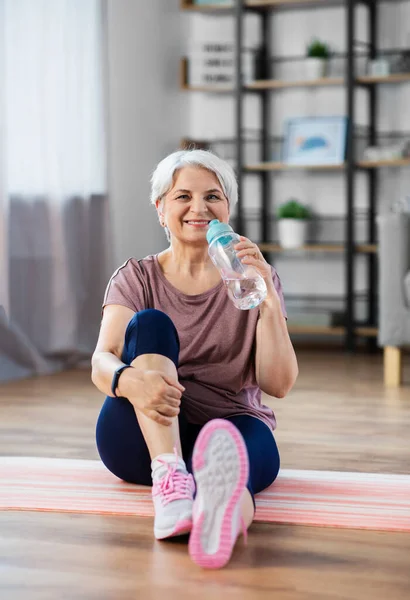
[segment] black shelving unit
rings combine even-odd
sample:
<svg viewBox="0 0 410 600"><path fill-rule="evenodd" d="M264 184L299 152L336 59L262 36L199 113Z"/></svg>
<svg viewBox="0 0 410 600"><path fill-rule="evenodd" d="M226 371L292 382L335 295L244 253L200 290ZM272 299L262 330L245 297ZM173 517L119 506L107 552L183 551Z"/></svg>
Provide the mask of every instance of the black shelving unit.
<svg viewBox="0 0 410 600"><path fill-rule="evenodd" d="M231 7L208 7L209 12L216 14L233 13L235 18L235 42L236 50L235 87L223 91L234 93L236 108L235 150L239 190L243 189L243 179L251 173L261 179L260 225L260 242L266 256L272 262L272 256L281 250L270 241L271 216L269 212L272 174L278 171L287 169L286 165L271 162L271 151L272 135L270 119L270 103L271 93L287 87L301 87L313 84L306 82L282 82L274 79L273 66L275 62L271 49L270 20L275 11L287 9L327 8L344 5L346 24L346 53L339 55L346 60L346 73L344 78L328 78L315 82L315 86L339 85L344 87L346 98L346 113L348 120L346 159L344 163L334 168L335 173L343 172L346 182L346 203L344 245L340 250L344 255L346 269L345 292L345 325L343 329L346 351L354 352L358 336L366 339L373 348L377 334L377 272L376 213L378 189L378 168L385 166L397 167L410 165L410 160L386 161L368 161L358 160L358 145L364 133L355 124L355 94L359 85L367 90L369 123L367 130L367 143L372 146L378 144L377 123L377 84L410 81L410 73L383 77L356 76L356 65L359 57L374 59L378 53L377 43L378 11L380 3L388 1L390 5L407 0L235 0ZM268 58L265 71L266 79L251 85L242 83L242 51L244 47L244 21L246 14L251 11L257 13L261 20L261 44ZM246 164L244 157L245 129L243 102L245 93L260 94L261 102L260 135L259 139L261 163L254 165ZM366 170L368 179L368 212L366 238L361 245L356 242L355 227L355 179L358 170ZM354 286L357 255L365 255L367 263L367 317L364 323L358 323L355 314L356 293ZM368 42L355 39L356 13L358 5L366 6L368 21ZM240 192L235 226L243 235L247 235L247 219ZM207 7L195 7L191 0L181 0L183 9L207 12ZM331 334L336 333L325 329L316 333ZM312 244L306 251L316 251ZM317 244L318 251L327 247ZM183 77L183 86L189 89L186 81ZM203 92L207 88L197 88ZM315 333L310 329L307 333Z"/></svg>

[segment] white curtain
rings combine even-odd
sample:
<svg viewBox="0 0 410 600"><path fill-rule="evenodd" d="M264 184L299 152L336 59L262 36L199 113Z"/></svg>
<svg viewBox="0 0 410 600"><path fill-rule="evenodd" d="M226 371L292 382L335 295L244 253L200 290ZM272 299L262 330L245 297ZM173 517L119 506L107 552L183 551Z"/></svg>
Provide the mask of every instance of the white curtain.
<svg viewBox="0 0 410 600"><path fill-rule="evenodd" d="M95 343L100 315L99 306L107 277L108 245L106 226L107 211L104 70L104 0L0 0L0 74L2 86L0 93L0 236L0 307L0 380L54 370L73 365L90 354Z"/></svg>
<svg viewBox="0 0 410 600"><path fill-rule="evenodd" d="M6 253L7 249L7 202L6 179L5 139L5 90L4 86L5 76L5 56L3 40L4 28L4 2L0 0L0 98L0 307L7 311L9 302L8 297L8 274Z"/></svg>

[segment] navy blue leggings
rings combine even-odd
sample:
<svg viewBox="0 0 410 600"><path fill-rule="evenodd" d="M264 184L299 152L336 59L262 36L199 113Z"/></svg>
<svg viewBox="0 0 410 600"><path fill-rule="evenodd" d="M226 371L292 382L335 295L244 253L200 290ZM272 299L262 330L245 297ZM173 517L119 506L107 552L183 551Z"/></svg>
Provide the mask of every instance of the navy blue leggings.
<svg viewBox="0 0 410 600"><path fill-rule="evenodd" d="M152 485L151 474L151 461L148 449L139 426L133 406L125 397L116 398L107 396L99 416L96 429L96 438L98 450L102 461L111 472L121 479L135 484ZM178 369L179 341L176 329L171 319L164 313L158 310L148 309L135 314L128 325L126 332L122 361L128 365L138 356L144 354L159 354L170 358ZM259 419L246 415L228 417L228 420L236 426L243 436L248 452L250 467L250 475L247 487L253 496L267 487L274 481L278 473L280 464L279 453L270 428ZM184 415L182 399L179 417L180 434L183 456L188 469L192 473L191 459L194 444L202 426L189 423Z"/></svg>

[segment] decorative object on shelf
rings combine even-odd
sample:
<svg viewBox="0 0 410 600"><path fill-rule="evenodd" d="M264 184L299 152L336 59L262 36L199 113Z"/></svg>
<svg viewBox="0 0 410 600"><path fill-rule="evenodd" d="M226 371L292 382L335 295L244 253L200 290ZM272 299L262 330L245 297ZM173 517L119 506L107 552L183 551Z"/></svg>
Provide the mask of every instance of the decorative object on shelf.
<svg viewBox="0 0 410 600"><path fill-rule="evenodd" d="M226 86L235 84L235 47L233 43L227 42L216 42L210 41L195 44L191 49L189 54L188 71L188 83L192 86L216 85ZM254 81L254 69L255 65L252 51L243 51L242 56L242 78L244 84Z"/></svg>
<svg viewBox="0 0 410 600"><path fill-rule="evenodd" d="M185 150L192 150L196 149L207 150L211 150L211 145L209 141L195 140L188 138L183 138L180 142L180 149Z"/></svg>
<svg viewBox="0 0 410 600"><path fill-rule="evenodd" d="M310 166L319 164L324 165L336 165L344 162L346 150L347 118L342 116L333 117L300 117L287 120L282 161L289 165L302 165Z"/></svg>
<svg viewBox="0 0 410 600"><path fill-rule="evenodd" d="M390 64L387 58L377 58L369 61L368 68L368 72L370 76L375 77L384 77L390 75Z"/></svg>
<svg viewBox="0 0 410 600"><path fill-rule="evenodd" d="M306 243L309 222L312 216L310 209L295 199L292 199L287 202L279 206L277 210L278 228L278 233L279 243L282 248L292 249L299 248Z"/></svg>
<svg viewBox="0 0 410 600"><path fill-rule="evenodd" d="M391 73L410 73L410 49L406 49L400 52L399 57L397 57L392 60L390 65Z"/></svg>
<svg viewBox="0 0 410 600"><path fill-rule="evenodd" d="M395 201L392 205L391 208L391 212L396 213L401 213L410 214L410 195Z"/></svg>
<svg viewBox="0 0 410 600"><path fill-rule="evenodd" d="M376 161L394 160L406 158L410 158L410 140L406 140L408 141L403 141L394 145L384 146L370 146L366 148L363 155L365 160L377 162Z"/></svg>
<svg viewBox="0 0 410 600"><path fill-rule="evenodd" d="M305 62L306 72L306 80L314 80L326 77L327 73L328 61L331 56L331 52L329 46L325 43L315 38L307 47L307 58Z"/></svg>

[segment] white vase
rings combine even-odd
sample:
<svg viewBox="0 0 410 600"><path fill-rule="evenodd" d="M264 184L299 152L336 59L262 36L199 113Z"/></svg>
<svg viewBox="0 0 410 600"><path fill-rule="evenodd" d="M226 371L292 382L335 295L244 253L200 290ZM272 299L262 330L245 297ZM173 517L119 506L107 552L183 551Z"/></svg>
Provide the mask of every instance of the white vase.
<svg viewBox="0 0 410 600"><path fill-rule="evenodd" d="M305 61L305 68L306 80L314 80L321 79L326 77L327 71L327 59L317 58L308 57Z"/></svg>
<svg viewBox="0 0 410 600"><path fill-rule="evenodd" d="M279 243L282 248L292 249L295 248L299 248L306 243L309 221L298 219L285 219L278 219L278 231Z"/></svg>

